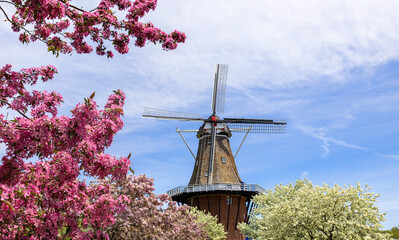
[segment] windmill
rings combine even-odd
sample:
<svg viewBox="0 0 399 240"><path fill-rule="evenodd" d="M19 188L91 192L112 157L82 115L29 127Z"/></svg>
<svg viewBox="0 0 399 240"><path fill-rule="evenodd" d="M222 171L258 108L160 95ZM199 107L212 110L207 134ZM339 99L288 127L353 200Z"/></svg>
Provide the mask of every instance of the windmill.
<svg viewBox="0 0 399 240"><path fill-rule="evenodd" d="M180 135L193 156L195 160L193 172L188 186L181 186L167 192L175 201L205 210L218 217L219 222L222 222L228 232L228 239L245 239L237 230L237 223L249 221L248 217L253 205L249 200L256 194L265 190L256 184L244 184L239 175L235 162L235 158L240 148L248 133L285 133L287 121L283 120L257 119L237 118L220 118L217 114L224 114L226 83L227 79L228 65L221 64L217 64L215 70L215 74L211 109L213 113L207 118L202 118L200 114L176 112L144 108L143 118L151 118L171 120L190 121L195 121L204 122L198 130L176 130ZM197 132L197 137L199 140L197 154L195 157L184 138L181 132ZM229 141L232 132L247 133L236 153L233 157Z"/></svg>

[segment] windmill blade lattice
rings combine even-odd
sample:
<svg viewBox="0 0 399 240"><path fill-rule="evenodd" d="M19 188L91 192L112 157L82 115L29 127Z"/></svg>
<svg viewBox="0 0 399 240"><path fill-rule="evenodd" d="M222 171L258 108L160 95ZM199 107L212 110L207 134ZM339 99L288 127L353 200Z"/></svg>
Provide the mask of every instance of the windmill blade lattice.
<svg viewBox="0 0 399 240"><path fill-rule="evenodd" d="M240 123L227 123L227 127L228 126L230 131L233 132L246 133L249 129L249 133L285 133L286 131L286 125L264 124L260 124Z"/></svg>
<svg viewBox="0 0 399 240"><path fill-rule="evenodd" d="M226 86L228 69L228 65L226 64L217 64L216 67L215 72L214 87L213 92L212 109L213 113L224 113L225 99Z"/></svg>
<svg viewBox="0 0 399 240"><path fill-rule="evenodd" d="M178 112L162 110L154 109L145 107L144 110L142 117L145 118L153 118L170 120L191 121L203 121L206 119L201 118L200 114L190 113Z"/></svg>
<svg viewBox="0 0 399 240"><path fill-rule="evenodd" d="M286 131L286 127L287 123L286 120L279 120L259 119L255 119L235 118L225 118L222 122L226 123L229 128L230 131L235 132L240 132L244 133L248 131L251 133L285 133Z"/></svg>

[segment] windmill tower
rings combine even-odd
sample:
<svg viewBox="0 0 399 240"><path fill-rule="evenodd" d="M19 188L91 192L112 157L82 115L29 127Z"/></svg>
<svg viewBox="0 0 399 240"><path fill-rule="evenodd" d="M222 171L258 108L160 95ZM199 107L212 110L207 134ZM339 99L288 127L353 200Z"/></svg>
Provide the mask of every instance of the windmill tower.
<svg viewBox="0 0 399 240"><path fill-rule="evenodd" d="M190 130L182 131L178 129L177 130L189 149L195 160L194 166L191 178L187 186L179 186L167 192L173 200L183 204L187 204L208 212L217 217L219 222L225 226L225 230L228 232L227 239L244 239L244 236L237 230L237 224L241 222L248 222L253 205L251 198L258 193L264 192L264 189L255 184L247 184L243 182L239 175L235 162L235 158L243 142L242 142L236 154L233 156L229 140L233 132L237 132L246 133L244 141L248 133L283 133L286 129L286 120L280 120L254 119L238 118L226 118L222 119L215 115L224 113L224 105L228 65L216 64L212 104L212 115L207 118L201 118L200 114L195 114L158 110L147 108L144 109L143 117L147 118L151 118L186 121L197 121L204 122L198 130ZM196 156L195 157L184 138L181 132L195 132L199 142Z"/></svg>

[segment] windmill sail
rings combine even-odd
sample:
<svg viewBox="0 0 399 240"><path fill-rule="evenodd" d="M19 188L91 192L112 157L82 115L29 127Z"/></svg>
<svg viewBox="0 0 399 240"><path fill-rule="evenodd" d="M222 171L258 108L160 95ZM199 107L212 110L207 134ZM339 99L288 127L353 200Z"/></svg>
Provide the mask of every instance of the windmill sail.
<svg viewBox="0 0 399 240"><path fill-rule="evenodd" d="M203 121L206 119L201 118L199 114L192 113L176 112L149 108L145 107L144 110L142 117L145 118L153 118L170 120L191 121Z"/></svg>
<svg viewBox="0 0 399 240"><path fill-rule="evenodd" d="M259 124L241 123L228 123L229 130L232 132L246 133L249 129L249 133L285 133L286 131L286 125L263 124Z"/></svg>
<svg viewBox="0 0 399 240"><path fill-rule="evenodd" d="M226 118L221 121L224 123L226 123L229 128L230 131L234 132L238 132L245 133L249 131L251 133L285 133L286 131L286 127L287 123L286 120L280 120L258 119L235 118L234 118Z"/></svg>
<svg viewBox="0 0 399 240"><path fill-rule="evenodd" d="M214 115L217 113L224 113L225 98L226 86L227 77L228 69L228 65L224 64L217 64L216 66L215 73L214 86L213 93L212 106L212 110Z"/></svg>

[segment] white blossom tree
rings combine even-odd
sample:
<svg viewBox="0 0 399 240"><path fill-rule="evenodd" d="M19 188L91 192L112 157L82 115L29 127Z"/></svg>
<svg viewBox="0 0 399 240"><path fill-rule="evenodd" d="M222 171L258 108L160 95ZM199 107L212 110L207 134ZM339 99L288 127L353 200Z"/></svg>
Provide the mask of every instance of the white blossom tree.
<svg viewBox="0 0 399 240"><path fill-rule="evenodd" d="M204 229L206 230L207 234L207 239L212 240L221 240L226 239L227 232L224 231L224 226L220 223L218 223L218 220L216 216L212 216L210 213L206 213L203 211L199 210L195 207L191 207L193 208L190 208L190 213L194 215L196 218L196 222L200 224L205 224Z"/></svg>
<svg viewBox="0 0 399 240"><path fill-rule="evenodd" d="M340 186L336 185L329 187L326 183L321 186L314 186L310 180L297 180L296 184L283 185L281 184L263 194L258 195L254 197L253 202L258 206L252 211L249 225L242 223L238 226L241 231L249 237L257 239L327 239L331 240L336 239L391 239L389 234L384 233L380 230L381 226L380 222L384 221L384 213L380 213L378 209L375 205L378 194L370 192L371 188L367 186L363 189L359 183L355 186Z"/></svg>

